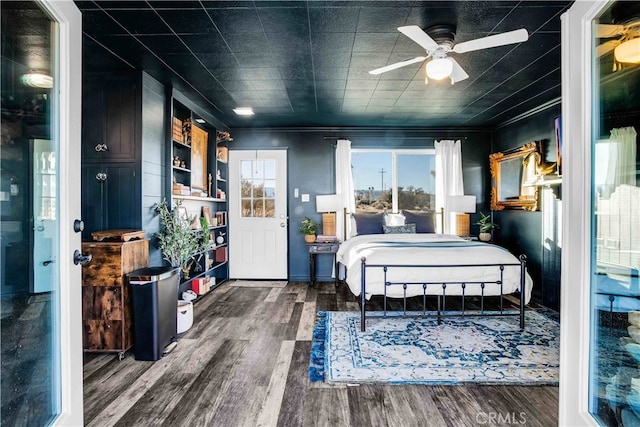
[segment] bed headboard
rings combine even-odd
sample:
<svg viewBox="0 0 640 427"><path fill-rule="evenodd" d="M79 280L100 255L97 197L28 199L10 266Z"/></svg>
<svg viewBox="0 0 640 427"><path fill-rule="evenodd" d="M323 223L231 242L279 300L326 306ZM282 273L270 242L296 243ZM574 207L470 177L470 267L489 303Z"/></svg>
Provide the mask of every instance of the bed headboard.
<svg viewBox="0 0 640 427"><path fill-rule="evenodd" d="M341 237L343 241L350 237L350 233L351 229L353 212L349 212L345 207L343 210L343 226L341 232ZM435 232L441 234L445 228L445 221L444 208L440 208L439 210L433 211L428 211L434 213L435 217Z"/></svg>

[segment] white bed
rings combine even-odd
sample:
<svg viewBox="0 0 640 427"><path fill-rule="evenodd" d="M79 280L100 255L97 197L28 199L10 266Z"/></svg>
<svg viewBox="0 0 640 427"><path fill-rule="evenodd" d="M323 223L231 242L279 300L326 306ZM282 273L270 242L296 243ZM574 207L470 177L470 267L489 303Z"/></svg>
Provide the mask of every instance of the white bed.
<svg viewBox="0 0 640 427"><path fill-rule="evenodd" d="M407 298L420 295L459 296L493 296L508 295L520 290L524 283L524 292L520 292L520 327L524 329L524 306L530 301L533 282L526 271L524 256L521 261L505 249L492 244L466 240L456 236L430 233L402 234L370 234L353 236L341 244L336 257L343 269L341 278L345 280L353 294L360 297L362 317L362 331L365 326L365 304L374 294L392 298ZM363 270L365 277L362 281Z"/></svg>
<svg viewBox="0 0 640 427"><path fill-rule="evenodd" d="M365 298L369 299L373 295L385 295L383 268L368 268L377 265L400 266L388 268L386 282L421 282L448 283L446 287L446 295L462 295L461 283L482 282L495 282L500 280L500 271L499 264L505 265L502 280L502 289L496 284L487 284L482 291L479 286L468 284L464 291L465 295L506 295L520 290L521 261L502 247L491 244L465 240L457 236L428 233L416 234L375 234L354 236L342 243L337 254L337 260L346 270L346 282L354 295L359 296L363 285L361 278L362 258L367 261ZM386 296L391 297L405 297L403 286L387 286ZM423 285L407 285L406 296L423 295ZM525 274L525 301L529 303L533 281L529 275ZM443 291L442 285L428 285L425 295L442 295ZM419 265L433 267L415 267Z"/></svg>

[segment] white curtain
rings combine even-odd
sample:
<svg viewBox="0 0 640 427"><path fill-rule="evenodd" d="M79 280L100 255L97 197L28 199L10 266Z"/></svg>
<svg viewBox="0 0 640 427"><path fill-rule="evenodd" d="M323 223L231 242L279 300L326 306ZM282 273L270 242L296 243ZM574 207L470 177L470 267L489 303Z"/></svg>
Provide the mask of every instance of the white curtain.
<svg viewBox="0 0 640 427"><path fill-rule="evenodd" d="M436 163L435 161L436 173L435 179L436 189L436 210L444 209L445 226L443 232L446 234L455 234L455 213L450 212L447 205L447 196L464 195L462 164L461 144L460 140L455 141L451 140L443 140L441 141L435 141Z"/></svg>
<svg viewBox="0 0 640 427"><path fill-rule="evenodd" d="M355 213L355 195L351 163L351 141L343 139L337 140L336 157L336 193L340 197L342 206L350 213ZM338 212L336 216L336 228L341 238L346 239L350 234L350 221L345 224L343 212Z"/></svg>
<svg viewBox="0 0 640 427"><path fill-rule="evenodd" d="M637 133L633 126L623 128L615 128L610 131L610 143L615 144L615 150L611 150L609 156L608 173L613 175L613 182L609 181L608 184L614 184L614 189L623 184L636 186L636 139Z"/></svg>

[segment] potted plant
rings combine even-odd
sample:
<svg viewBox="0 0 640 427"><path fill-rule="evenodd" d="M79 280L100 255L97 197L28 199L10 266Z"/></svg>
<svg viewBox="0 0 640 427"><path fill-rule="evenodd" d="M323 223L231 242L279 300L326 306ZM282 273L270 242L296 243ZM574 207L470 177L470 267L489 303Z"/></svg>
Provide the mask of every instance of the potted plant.
<svg viewBox="0 0 640 427"><path fill-rule="evenodd" d="M183 278L188 278L191 265L194 261L194 257L205 249L205 241L208 245L208 240L206 235L208 228L193 230L190 226L192 220L180 213L185 211L181 208L181 202L177 201L172 212L169 208L168 203L164 200L156 206L156 210L160 216L162 226L162 230L156 234L163 257L173 267L180 268L183 274Z"/></svg>
<svg viewBox="0 0 640 427"><path fill-rule="evenodd" d="M480 226L479 233L479 237L478 235L479 240L487 242L491 240L492 236L492 230L500 228L498 224L491 222L491 216L487 215L480 211L481 219L475 223L475 224Z"/></svg>
<svg viewBox="0 0 640 427"><path fill-rule="evenodd" d="M307 217L302 220L299 230L305 234L305 242L309 243L313 243L315 241L317 232L319 228L319 224L313 220Z"/></svg>

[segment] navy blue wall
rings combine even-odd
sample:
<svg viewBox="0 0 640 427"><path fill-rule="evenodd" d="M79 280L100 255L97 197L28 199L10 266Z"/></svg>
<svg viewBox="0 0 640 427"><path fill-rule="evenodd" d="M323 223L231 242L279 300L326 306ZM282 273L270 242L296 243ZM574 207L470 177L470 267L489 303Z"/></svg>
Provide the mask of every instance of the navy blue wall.
<svg viewBox="0 0 640 427"><path fill-rule="evenodd" d="M560 219L554 214L559 211L552 206L541 204L540 210L532 212L519 210L494 211L494 221L502 228L493 234L496 243L508 249L515 254L525 254L528 259L528 270L534 281L533 299L546 306L557 310L559 306L560 266L560 245L549 225L557 224ZM557 161L556 151L554 119L560 115L560 104L539 112L510 125L501 127L494 131L492 152L498 152L523 145L532 141L543 141L544 160L550 162ZM554 198L544 198L548 205ZM554 215L556 218L545 218L545 215ZM547 229L543 230L543 224L547 224ZM554 192L559 196L557 187ZM558 199L553 203L560 203Z"/></svg>
<svg viewBox="0 0 640 427"><path fill-rule="evenodd" d="M491 133L487 130L439 130L345 129L289 130L267 129L252 130L246 129L232 129L234 140L229 149L286 149L288 158L289 261L289 281L307 281L309 276L308 253L302 236L298 230L299 223L306 216L320 222L322 216L315 211L315 196L319 194L330 194L335 192L335 147L337 136L351 140L353 148L432 148L434 140L447 139L462 139L462 147L465 188L465 194L476 195L479 205L478 209L488 210L489 203L488 192L490 187L488 161L491 144ZM330 280L332 261L330 257L318 257L319 267L317 273L319 280ZM294 188L298 188L301 194L310 194L310 202L302 203L300 198L294 198Z"/></svg>

